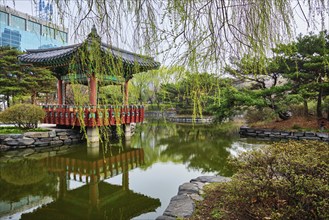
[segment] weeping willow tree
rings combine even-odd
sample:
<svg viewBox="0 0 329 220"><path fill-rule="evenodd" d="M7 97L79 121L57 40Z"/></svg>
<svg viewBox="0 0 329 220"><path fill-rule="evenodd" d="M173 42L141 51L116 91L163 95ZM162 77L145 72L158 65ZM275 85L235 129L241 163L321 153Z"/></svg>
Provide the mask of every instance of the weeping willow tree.
<svg viewBox="0 0 329 220"><path fill-rule="evenodd" d="M247 54L260 59L258 60L264 63L269 52L268 48L275 47L276 42L289 41L294 35L296 24L296 17L301 17L307 27L312 28L320 24L321 29L325 29L325 19L328 15L329 4L328 0L199 0L96 0L83 1L77 0L49 0L55 6L58 18L63 25L68 25L70 30L74 30L72 35L73 39L77 40L89 33L90 27L94 24L99 27L99 33L107 43L119 46L127 45L137 52L157 57L167 63L185 66L192 72L219 72L233 56L238 59ZM198 90L202 83L196 83L193 89ZM266 63L258 65L265 68Z"/></svg>
<svg viewBox="0 0 329 220"><path fill-rule="evenodd" d="M306 26L311 27L321 24L321 28L324 29L326 16L328 12L329 2L325 0L316 0L312 1L302 0L181 0L169 0L165 1L159 0L92 0L88 1L52 0L51 3L55 4L61 21L69 21L76 36L80 36L89 31L92 24L102 27L101 36L106 35L109 42L118 42L129 43L137 50L151 55L162 54L164 60L175 55L175 63L187 65L191 68L207 68L220 66L231 54L239 55L247 53L254 53L264 57L268 49L276 42L284 40L292 36L296 23L296 16L302 16Z"/></svg>

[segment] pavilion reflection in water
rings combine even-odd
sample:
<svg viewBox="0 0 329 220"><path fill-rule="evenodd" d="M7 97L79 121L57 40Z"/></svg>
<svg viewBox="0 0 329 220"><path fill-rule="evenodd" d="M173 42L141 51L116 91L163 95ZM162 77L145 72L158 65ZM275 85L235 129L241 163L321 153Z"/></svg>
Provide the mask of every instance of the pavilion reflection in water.
<svg viewBox="0 0 329 220"><path fill-rule="evenodd" d="M112 155L97 155L97 152L89 152L85 154L78 155L74 154L47 158L43 161L49 172L54 173L59 180L59 187L57 198L52 202L41 207L30 213L22 214L22 219L45 219L45 215L49 219L129 219L154 210L161 205L160 200L149 197L129 190L129 171L144 164L144 152L142 148L134 149L131 148ZM122 174L122 185L115 185L102 181L120 174ZM70 190L67 184L71 181L81 182L83 186Z"/></svg>

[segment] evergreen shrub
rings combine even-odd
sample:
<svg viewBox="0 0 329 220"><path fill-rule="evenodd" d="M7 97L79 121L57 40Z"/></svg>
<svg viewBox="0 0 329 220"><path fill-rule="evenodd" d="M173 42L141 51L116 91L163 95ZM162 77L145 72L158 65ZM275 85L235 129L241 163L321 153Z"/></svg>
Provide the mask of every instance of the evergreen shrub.
<svg viewBox="0 0 329 220"><path fill-rule="evenodd" d="M219 219L329 219L329 147L328 143L312 141L291 141L284 143L277 143L255 151L244 153L239 157L232 160L232 163L237 170L236 174L232 177L232 181L219 184L216 188L216 193L220 195L217 202L218 206L213 211L212 216Z"/></svg>
<svg viewBox="0 0 329 220"><path fill-rule="evenodd" d="M43 120L45 116L45 114L44 110L40 107L35 105L29 104L17 104L13 106L0 113L0 122L5 123L14 124L16 127L29 129L32 128L36 128L39 121Z"/></svg>

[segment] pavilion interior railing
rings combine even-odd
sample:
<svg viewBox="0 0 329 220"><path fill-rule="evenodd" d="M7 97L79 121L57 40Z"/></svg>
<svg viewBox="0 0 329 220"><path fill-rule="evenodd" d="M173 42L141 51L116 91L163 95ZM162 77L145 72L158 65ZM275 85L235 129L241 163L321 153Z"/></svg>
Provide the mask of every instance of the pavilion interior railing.
<svg viewBox="0 0 329 220"><path fill-rule="evenodd" d="M42 107L46 113L43 123L50 124L64 125L71 126L81 126L83 125L89 127L104 126L135 123L143 122L144 118L144 106L140 105L128 105L116 106L112 105L104 106L84 106L62 105L43 105Z"/></svg>

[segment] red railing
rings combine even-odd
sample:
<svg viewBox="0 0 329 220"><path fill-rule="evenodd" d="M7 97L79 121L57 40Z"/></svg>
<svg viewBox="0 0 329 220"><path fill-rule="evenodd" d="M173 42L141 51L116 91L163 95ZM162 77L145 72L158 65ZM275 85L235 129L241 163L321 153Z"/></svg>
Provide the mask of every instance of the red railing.
<svg viewBox="0 0 329 220"><path fill-rule="evenodd" d="M46 113L43 123L50 124L64 125L71 126L79 126L83 125L88 127L103 126L134 123L143 122L144 118L144 106L129 105L117 106L113 106L87 107L81 107L66 105L47 105L42 107Z"/></svg>

